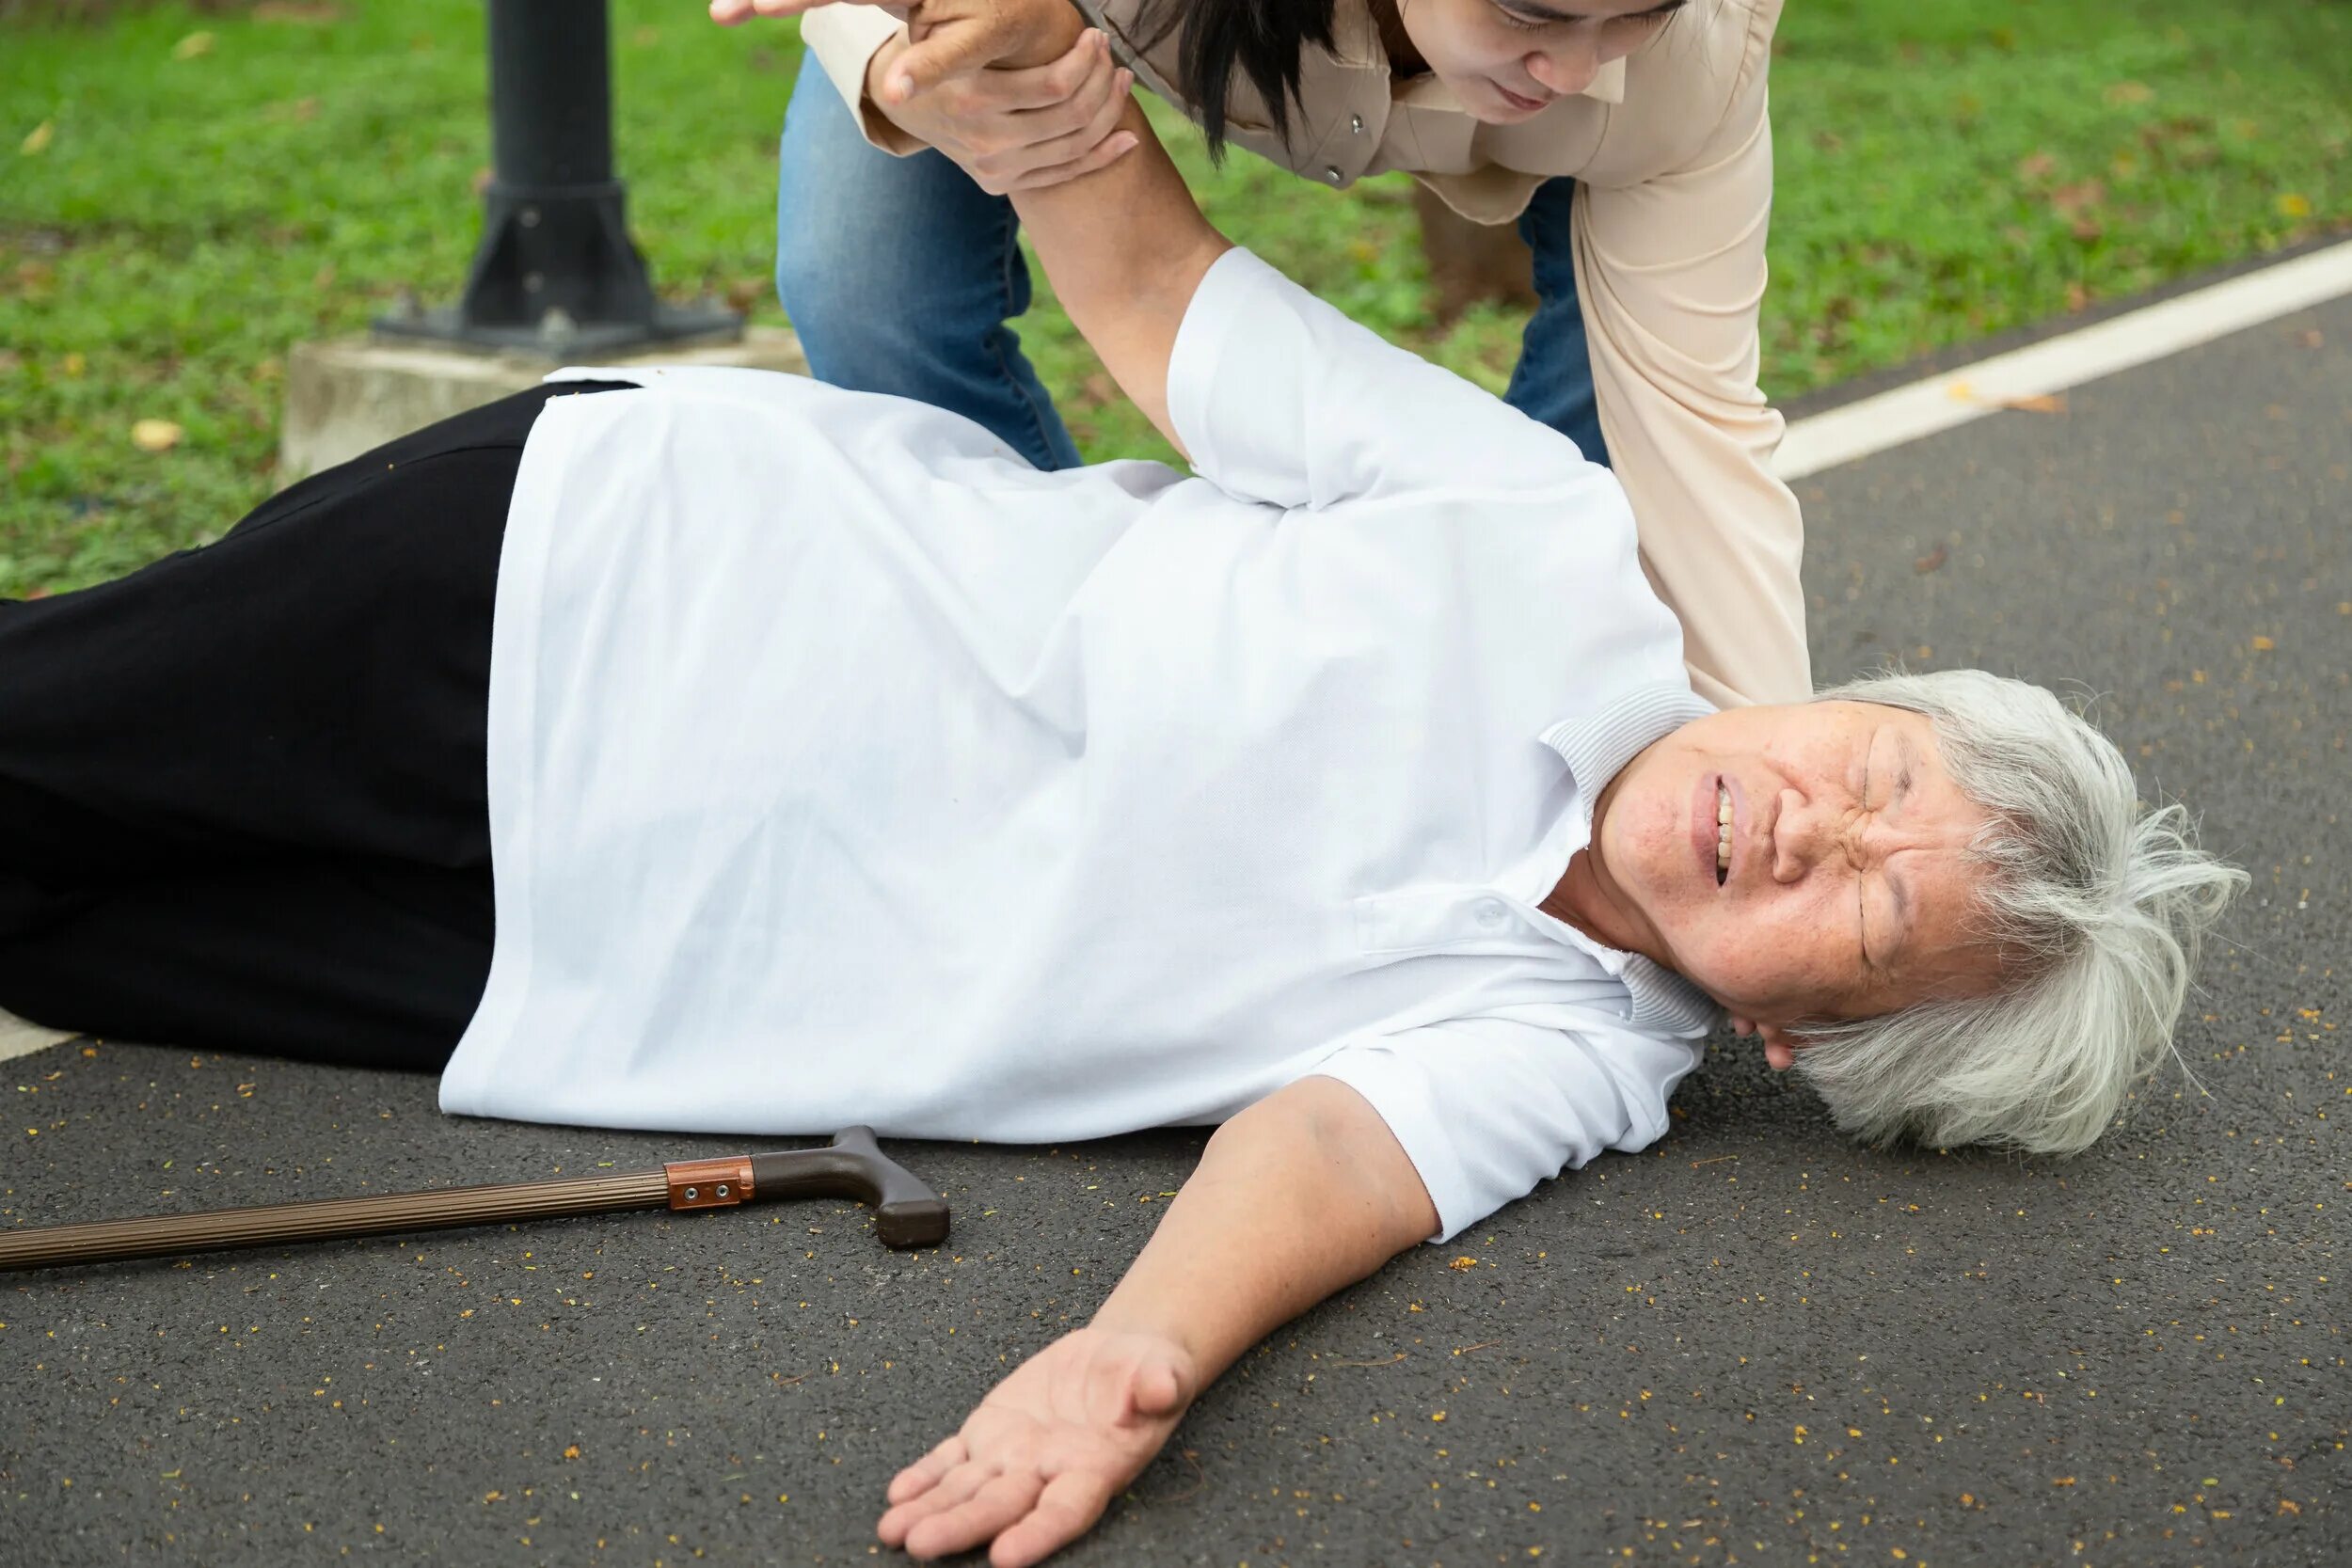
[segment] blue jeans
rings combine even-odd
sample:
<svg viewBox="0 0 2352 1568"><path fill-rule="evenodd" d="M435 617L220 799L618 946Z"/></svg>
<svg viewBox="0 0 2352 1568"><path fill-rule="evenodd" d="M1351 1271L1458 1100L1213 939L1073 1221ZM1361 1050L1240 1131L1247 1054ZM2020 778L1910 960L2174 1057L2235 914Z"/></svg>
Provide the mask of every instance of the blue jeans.
<svg viewBox="0 0 2352 1568"><path fill-rule="evenodd" d="M866 144L848 108L812 56L805 59L789 105L780 150L776 288L817 377L836 386L910 397L971 418L1042 469L1075 467L1081 458L1009 324L1031 304L1031 283L1010 199L986 195L941 153L895 158ZM1568 236L1575 181L1560 177L1541 185L1518 227L1533 250L1538 297L1505 398L1513 406L1570 436L1589 458L1607 462L1597 416L1584 324L1576 290Z"/></svg>

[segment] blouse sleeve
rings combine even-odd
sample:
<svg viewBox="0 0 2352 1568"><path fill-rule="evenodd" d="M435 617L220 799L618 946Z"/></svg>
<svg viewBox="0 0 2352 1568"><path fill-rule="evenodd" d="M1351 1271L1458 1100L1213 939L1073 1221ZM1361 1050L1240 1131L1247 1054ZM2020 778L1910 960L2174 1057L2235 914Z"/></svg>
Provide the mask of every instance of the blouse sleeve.
<svg viewBox="0 0 2352 1568"><path fill-rule="evenodd" d="M1773 175L1766 70L1776 7L1756 8L1743 62L1722 121L1695 157L1678 170L1619 188L1581 186L1572 214L1573 253L1603 436L1636 518L1645 569L1685 628L1685 656L1694 689L1719 705L1804 701L1811 691L1800 565L1804 531L1796 499L1770 467L1784 424L1758 389L1759 324Z"/></svg>
<svg viewBox="0 0 2352 1568"><path fill-rule="evenodd" d="M897 127L865 97L866 74L874 55L904 27L898 18L874 5L841 3L820 6L803 16L800 31L804 47L814 55L851 112L868 143L897 157L926 150L928 145Z"/></svg>
<svg viewBox="0 0 2352 1568"><path fill-rule="evenodd" d="M1186 309L1171 352L1167 389L1169 416L1196 471L1236 498L1285 507L1326 508L1351 501L1405 499L1428 510L1433 518L1499 493L1523 502L1546 495L1585 532L1613 532L1629 545L1632 525L1620 490L1605 469L1585 461L1572 442L1456 375L1383 340L1240 246L1213 262Z"/></svg>

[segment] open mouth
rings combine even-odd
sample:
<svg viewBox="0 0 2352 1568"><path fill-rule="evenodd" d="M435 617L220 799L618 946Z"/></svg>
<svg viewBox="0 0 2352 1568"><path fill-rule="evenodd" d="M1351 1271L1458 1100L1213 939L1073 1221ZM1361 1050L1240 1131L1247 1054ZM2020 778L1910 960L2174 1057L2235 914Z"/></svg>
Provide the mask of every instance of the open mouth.
<svg viewBox="0 0 2352 1568"><path fill-rule="evenodd" d="M1717 816L1716 879L1719 888L1727 882L1732 852L1734 810L1731 795L1728 786L1719 781L1717 794Z"/></svg>

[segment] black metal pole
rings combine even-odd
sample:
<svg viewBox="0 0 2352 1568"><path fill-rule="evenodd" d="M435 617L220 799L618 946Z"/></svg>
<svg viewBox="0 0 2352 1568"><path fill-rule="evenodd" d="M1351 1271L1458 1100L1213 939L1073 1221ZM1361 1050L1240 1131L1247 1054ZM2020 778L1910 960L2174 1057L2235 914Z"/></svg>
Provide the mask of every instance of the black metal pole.
<svg viewBox="0 0 2352 1568"><path fill-rule="evenodd" d="M484 233L460 301L454 309L414 310L378 320L378 333L453 341L487 348L531 351L557 358L626 350L683 338L739 338L740 316L712 306L671 307L659 301L625 223L626 188L612 169L608 8L577 0L487 0L494 176L484 194Z"/></svg>

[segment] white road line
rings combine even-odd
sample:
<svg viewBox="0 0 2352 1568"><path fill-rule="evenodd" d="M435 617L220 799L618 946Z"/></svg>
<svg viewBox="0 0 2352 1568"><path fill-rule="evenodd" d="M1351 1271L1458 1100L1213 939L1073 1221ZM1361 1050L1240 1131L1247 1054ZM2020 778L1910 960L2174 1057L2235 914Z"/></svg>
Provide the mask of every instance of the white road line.
<svg viewBox="0 0 2352 1568"><path fill-rule="evenodd" d="M1965 423L2027 399L2043 398L2352 292L2352 242L2346 242L2266 268L1794 422L1788 427L1773 466L1784 481L1800 478Z"/></svg>

